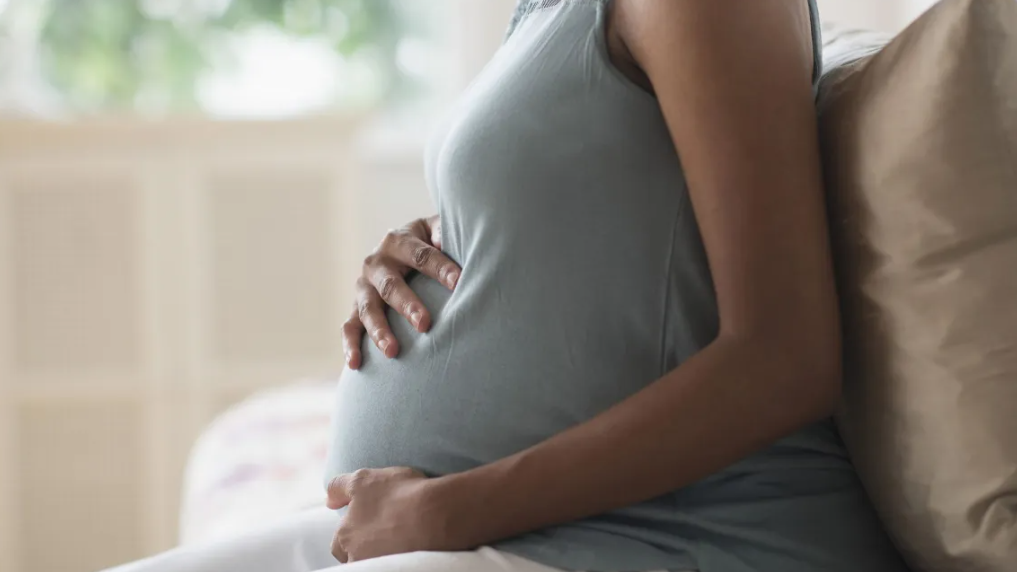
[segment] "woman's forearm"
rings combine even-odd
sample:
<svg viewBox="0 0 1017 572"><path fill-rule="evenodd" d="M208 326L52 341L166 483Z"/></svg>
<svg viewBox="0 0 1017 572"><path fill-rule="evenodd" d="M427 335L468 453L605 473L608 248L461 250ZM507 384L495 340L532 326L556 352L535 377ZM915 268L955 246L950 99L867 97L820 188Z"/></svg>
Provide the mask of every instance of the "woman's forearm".
<svg viewBox="0 0 1017 572"><path fill-rule="evenodd" d="M693 484L806 424L830 415L839 391L838 364L789 353L772 343L720 339L678 368L640 392L598 416L525 451L477 469L436 479L434 493L447 510L448 526L472 545L480 545L541 528L617 509Z"/></svg>

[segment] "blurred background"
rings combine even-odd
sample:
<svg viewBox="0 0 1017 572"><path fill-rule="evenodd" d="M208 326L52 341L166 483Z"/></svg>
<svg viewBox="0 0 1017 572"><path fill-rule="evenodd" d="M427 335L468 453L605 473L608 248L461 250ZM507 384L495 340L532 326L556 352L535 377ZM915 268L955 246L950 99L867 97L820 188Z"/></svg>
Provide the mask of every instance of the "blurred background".
<svg viewBox="0 0 1017 572"><path fill-rule="evenodd" d="M190 542L226 537L282 514L321 503L320 469L332 380L342 368L340 336L359 262L387 229L432 212L423 184L421 155L429 126L469 82L500 43L515 0L0 0L0 570L14 572L87 572ZM931 0L820 0L825 21L894 32L928 7Z"/></svg>

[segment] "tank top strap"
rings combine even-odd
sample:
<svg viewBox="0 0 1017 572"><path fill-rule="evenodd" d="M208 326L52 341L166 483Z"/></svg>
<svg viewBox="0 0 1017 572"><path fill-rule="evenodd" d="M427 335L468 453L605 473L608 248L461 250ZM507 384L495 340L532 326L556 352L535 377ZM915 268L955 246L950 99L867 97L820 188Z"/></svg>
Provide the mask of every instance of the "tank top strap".
<svg viewBox="0 0 1017 572"><path fill-rule="evenodd" d="M528 4L528 0L517 0L517 6L509 23L508 28L505 34L504 41L507 41L514 31L522 19L526 12L526 5Z"/></svg>
<svg viewBox="0 0 1017 572"><path fill-rule="evenodd" d="M505 37L505 41L510 37L516 28L526 15L535 10L553 7L562 2L571 0L517 0L516 8ZM586 0L589 1L595 1L599 3L605 3L610 0Z"/></svg>
<svg viewBox="0 0 1017 572"><path fill-rule="evenodd" d="M536 10L551 8L564 2L582 1L593 4L602 5L609 4L611 0L517 0L516 7L504 39L507 40L527 14Z"/></svg>

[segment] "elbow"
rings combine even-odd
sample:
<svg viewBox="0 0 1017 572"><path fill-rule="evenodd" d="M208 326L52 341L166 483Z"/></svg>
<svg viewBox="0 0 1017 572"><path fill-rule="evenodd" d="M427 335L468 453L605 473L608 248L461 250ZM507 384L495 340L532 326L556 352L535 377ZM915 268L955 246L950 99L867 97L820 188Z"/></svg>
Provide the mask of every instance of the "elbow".
<svg viewBox="0 0 1017 572"><path fill-rule="evenodd" d="M811 364L800 371L795 378L793 391L800 391L803 397L802 412L808 421L816 421L830 417L835 413L840 403L842 387L842 370L839 358L839 346L835 351L839 359L828 359L819 364Z"/></svg>
<svg viewBox="0 0 1017 572"><path fill-rule="evenodd" d="M790 358L784 366L788 369L782 376L786 381L783 391L806 422L812 422L827 418L834 414L840 402L842 386L842 364L841 339L839 333L825 335L821 332L812 332L816 335L809 337L790 337L783 344L784 350Z"/></svg>
<svg viewBox="0 0 1017 572"><path fill-rule="evenodd" d="M759 382L758 373L767 372L765 382L772 398L767 400L774 405L773 416L783 420L780 425L801 426L833 416L840 402L842 383L842 357L839 327L817 328L813 326L786 327L781 331L770 330L749 336L739 336L739 344L755 365L752 369L757 373L752 376Z"/></svg>
<svg viewBox="0 0 1017 572"><path fill-rule="evenodd" d="M774 397L771 401L775 407L772 413L778 424L790 429L795 429L833 416L840 402L842 377L839 359L839 351L829 348L812 348L806 353L801 344L794 344L794 351L785 345L781 350L770 345L770 351L780 351L788 358L774 365L771 387Z"/></svg>

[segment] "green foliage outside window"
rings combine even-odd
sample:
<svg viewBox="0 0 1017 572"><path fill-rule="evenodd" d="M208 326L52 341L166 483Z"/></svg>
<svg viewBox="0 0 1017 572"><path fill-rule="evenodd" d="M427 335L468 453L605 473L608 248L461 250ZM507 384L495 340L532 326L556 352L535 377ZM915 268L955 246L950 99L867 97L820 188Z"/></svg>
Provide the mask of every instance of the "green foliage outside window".
<svg viewBox="0 0 1017 572"><path fill-rule="evenodd" d="M290 36L323 40L345 59L368 57L376 63L372 71L379 75L381 100L409 96L421 87L400 71L395 62L400 39L425 33L421 22L414 22L397 0L35 0L47 2L40 35L42 72L48 81L75 106L88 109L131 108L144 93L158 93L169 108L180 110L198 109L197 86L203 74L229 57L226 39L251 30L269 27Z"/></svg>

